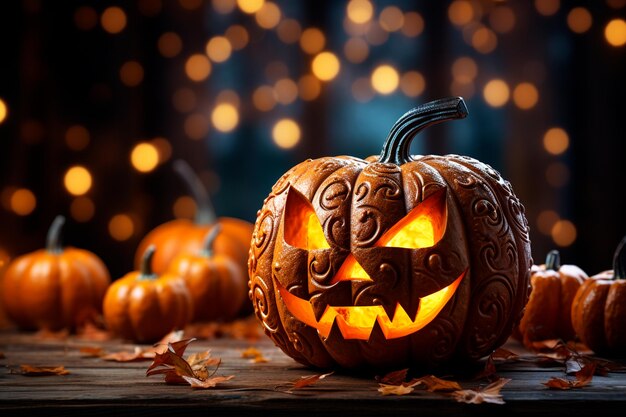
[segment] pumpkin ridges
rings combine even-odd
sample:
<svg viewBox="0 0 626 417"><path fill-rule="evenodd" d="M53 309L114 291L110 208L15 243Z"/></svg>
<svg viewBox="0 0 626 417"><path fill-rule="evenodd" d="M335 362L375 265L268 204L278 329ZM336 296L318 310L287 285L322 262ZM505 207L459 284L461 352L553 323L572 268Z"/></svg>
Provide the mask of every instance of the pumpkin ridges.
<svg viewBox="0 0 626 417"><path fill-rule="evenodd" d="M623 329L624 325L623 318L626 317L626 280L620 279L613 282L610 286L605 303L604 316L604 328L605 338L609 349L616 351L626 345L626 333Z"/></svg>

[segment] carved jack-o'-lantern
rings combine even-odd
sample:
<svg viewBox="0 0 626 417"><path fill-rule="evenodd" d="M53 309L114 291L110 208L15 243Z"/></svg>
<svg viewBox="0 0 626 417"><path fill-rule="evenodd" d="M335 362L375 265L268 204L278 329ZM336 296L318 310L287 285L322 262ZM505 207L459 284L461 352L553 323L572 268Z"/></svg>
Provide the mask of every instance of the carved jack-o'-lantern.
<svg viewBox="0 0 626 417"><path fill-rule="evenodd" d="M439 156L409 156L409 145L415 134L429 125L466 116L467 111L462 98L451 98L428 103L406 113L392 128L380 156L365 160L344 156L308 160L291 169L274 186L257 217L249 259L250 293L257 317L262 321L266 332L283 351L301 363L314 366L355 368L367 365L382 368L416 365L429 367L454 359L478 359L504 342L519 319L529 291L530 244L524 210L508 183L492 168L474 159L455 155Z"/></svg>

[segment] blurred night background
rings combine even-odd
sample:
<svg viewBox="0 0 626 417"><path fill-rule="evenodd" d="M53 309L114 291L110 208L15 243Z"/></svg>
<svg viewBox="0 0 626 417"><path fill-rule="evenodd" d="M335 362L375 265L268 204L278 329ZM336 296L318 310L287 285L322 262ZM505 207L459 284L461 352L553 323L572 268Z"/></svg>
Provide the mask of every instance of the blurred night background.
<svg viewBox="0 0 626 417"><path fill-rule="evenodd" d="M153 227L177 217L192 217L196 207L171 167L176 158L188 161L210 191L218 214L252 221L274 182L290 167L307 158L344 154L363 157L379 153L387 132L398 117L417 104L453 94L466 98L470 117L430 129L413 142L413 153L463 153L492 165L509 180L527 209L535 262L540 264L548 250L560 247L564 263L576 263L591 275L611 267L612 252L626 231L625 188L626 0L578 1L541 0L527 1L411 1L163 0L61 1L26 0L0 2L0 258L6 260L42 247L49 224L57 214L67 215L65 243L91 250L103 258L115 279L130 269L137 242Z"/></svg>

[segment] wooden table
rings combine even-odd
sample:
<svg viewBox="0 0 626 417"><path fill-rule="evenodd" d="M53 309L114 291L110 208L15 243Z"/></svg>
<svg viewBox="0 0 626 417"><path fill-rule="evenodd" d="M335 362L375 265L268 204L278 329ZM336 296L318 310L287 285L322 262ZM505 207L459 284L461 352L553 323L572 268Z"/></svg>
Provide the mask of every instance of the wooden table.
<svg viewBox="0 0 626 417"><path fill-rule="evenodd" d="M277 390L276 386L316 372L294 362L264 338L254 342L226 338L193 342L188 349L189 354L211 348L212 355L223 358L219 374L236 375L233 380L209 390L193 390L188 386L166 385L160 376L146 377L145 372L150 362L121 363L81 357L79 348L85 346L100 346L109 352L124 350L132 351L133 346L117 341L93 342L71 336L63 340L43 339L32 334L4 331L0 335L0 350L5 356L0 362L0 415L79 415L83 416L102 415L202 415L206 416L227 415L245 416L250 415L330 416L408 415L413 416L438 415L550 415L587 416L599 412L601 416L622 414L626 409L626 372L612 372L607 377L596 376L590 385L582 389L566 391L548 390L542 383L553 377L564 377L563 367L542 368L531 362L506 363L498 367L498 376L512 379L502 391L506 405L473 405L458 403L447 395L419 390L405 396L383 396L377 391L378 383L371 377L357 377L336 373L308 388L292 394ZM31 377L10 373L10 369L17 370L20 364L42 365L64 365L71 373L63 376ZM241 357L241 352L249 346L256 346L270 362L255 364ZM487 383L468 379L460 381L463 388L476 388ZM519 345L509 341L506 348L522 352Z"/></svg>

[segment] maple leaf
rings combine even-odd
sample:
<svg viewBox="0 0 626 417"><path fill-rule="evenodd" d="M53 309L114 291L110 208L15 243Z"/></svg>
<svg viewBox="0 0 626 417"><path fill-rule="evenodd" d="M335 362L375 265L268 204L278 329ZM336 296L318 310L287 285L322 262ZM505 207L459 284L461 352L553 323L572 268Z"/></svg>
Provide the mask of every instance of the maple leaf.
<svg viewBox="0 0 626 417"><path fill-rule="evenodd" d="M333 374L335 372L331 372L324 374L317 374L308 376L304 376L292 382L282 385L275 387L275 389L280 390L286 393L293 393L293 390L299 390L311 386L315 384L319 381Z"/></svg>
<svg viewBox="0 0 626 417"><path fill-rule="evenodd" d="M63 366L49 367L36 367L29 365L25 364L20 366L20 371L16 372L11 371L11 373L18 373L22 375L29 376L43 376L62 375L66 375L71 373Z"/></svg>
<svg viewBox="0 0 626 417"><path fill-rule="evenodd" d="M413 380L407 384L402 384L412 387L419 385L424 385L429 392L448 392L457 390L461 390L462 388L457 382L453 381L446 380L438 378L433 375L428 375Z"/></svg>
<svg viewBox="0 0 626 417"><path fill-rule="evenodd" d="M204 380L192 377L184 376L182 377L186 382L190 384L191 387L195 389L206 389L215 387L219 383L225 382L231 380L235 375L231 375L229 376L216 376L205 379Z"/></svg>
<svg viewBox="0 0 626 417"><path fill-rule="evenodd" d="M209 351L192 354L186 360L182 356L188 345L196 339L191 338L167 344L165 351L156 353L154 360L146 372L146 376L158 375L160 374L164 375L165 382L169 384L188 384L195 388L201 388L205 389L214 387L219 383L227 381L235 376L214 376L218 369L221 362L220 358L212 358ZM216 365L214 372L209 372L208 367Z"/></svg>
<svg viewBox="0 0 626 417"><path fill-rule="evenodd" d="M377 377L375 378L380 384L385 385L400 385L406 381L408 371L408 367L400 370L394 371L387 374L382 377Z"/></svg>
<svg viewBox="0 0 626 417"><path fill-rule="evenodd" d="M589 362L577 372L575 374L575 379L573 380L566 379L560 378L553 378L548 381L543 383L546 386L550 389L568 390L575 388L582 388L590 384L594 375L596 367L596 362Z"/></svg>
<svg viewBox="0 0 626 417"><path fill-rule="evenodd" d="M413 386L407 386L400 384L401 385L389 384L379 383L378 391L384 396L389 395L396 395L400 396L409 394L414 391Z"/></svg>
<svg viewBox="0 0 626 417"><path fill-rule="evenodd" d="M92 357L101 357L106 355L106 353L103 349L103 348L96 346L84 346L79 349L80 356L85 358Z"/></svg>
<svg viewBox="0 0 626 417"><path fill-rule="evenodd" d="M501 388L511 380L509 379L501 378L482 389L476 390L459 390L452 393L453 398L458 402L473 404L489 403L496 404L503 404L505 403L500 392Z"/></svg>
<svg viewBox="0 0 626 417"><path fill-rule="evenodd" d="M250 347L245 350L241 353L242 358L252 359L251 360L252 363L263 363L270 362L268 361L270 360L263 356L262 352L257 349L258 348L252 347Z"/></svg>

